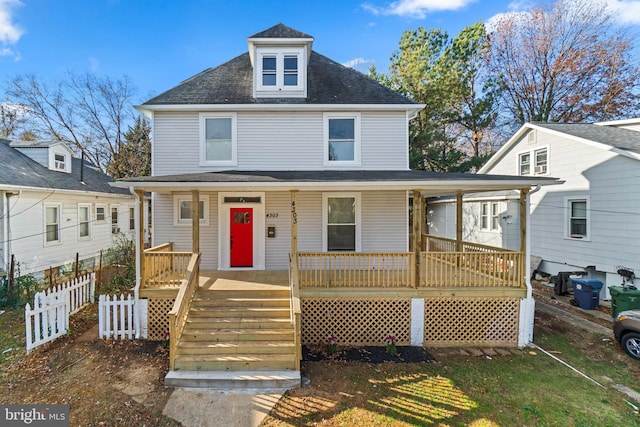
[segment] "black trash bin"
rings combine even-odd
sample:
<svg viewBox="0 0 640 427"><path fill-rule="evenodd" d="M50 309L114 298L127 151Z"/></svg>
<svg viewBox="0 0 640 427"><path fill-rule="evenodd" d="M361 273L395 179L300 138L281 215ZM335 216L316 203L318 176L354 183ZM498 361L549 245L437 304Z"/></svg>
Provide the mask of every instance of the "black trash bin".
<svg viewBox="0 0 640 427"><path fill-rule="evenodd" d="M551 280L554 284L554 294L556 295L563 296L568 294L571 284L572 276L582 276L587 273L580 271L573 271L571 272L559 272L556 276L552 276Z"/></svg>
<svg viewBox="0 0 640 427"><path fill-rule="evenodd" d="M599 306L599 299L600 291L604 284L600 281L591 279L571 279L573 285L574 297L577 301L580 308L588 310L594 309Z"/></svg>

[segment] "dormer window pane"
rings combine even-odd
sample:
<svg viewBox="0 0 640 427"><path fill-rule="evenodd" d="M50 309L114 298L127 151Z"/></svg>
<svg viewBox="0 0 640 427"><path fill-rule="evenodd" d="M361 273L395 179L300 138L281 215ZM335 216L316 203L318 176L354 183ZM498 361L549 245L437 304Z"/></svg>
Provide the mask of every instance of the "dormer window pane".
<svg viewBox="0 0 640 427"><path fill-rule="evenodd" d="M355 153L354 149L355 145L355 120L351 118L347 118L343 119L329 119L329 161L353 161L355 157Z"/></svg>
<svg viewBox="0 0 640 427"><path fill-rule="evenodd" d="M64 155L56 153L54 156L55 164L55 168L59 170L64 170L65 168L65 160L66 160Z"/></svg>
<svg viewBox="0 0 640 427"><path fill-rule="evenodd" d="M262 61L262 86L276 86L276 56L263 56Z"/></svg>
<svg viewBox="0 0 640 427"><path fill-rule="evenodd" d="M298 57L296 56L284 55L284 86L297 86L298 82Z"/></svg>
<svg viewBox="0 0 640 427"><path fill-rule="evenodd" d="M232 160L232 152L233 148L232 137L232 122L231 118L208 118L206 121L206 142L206 161L227 161Z"/></svg>

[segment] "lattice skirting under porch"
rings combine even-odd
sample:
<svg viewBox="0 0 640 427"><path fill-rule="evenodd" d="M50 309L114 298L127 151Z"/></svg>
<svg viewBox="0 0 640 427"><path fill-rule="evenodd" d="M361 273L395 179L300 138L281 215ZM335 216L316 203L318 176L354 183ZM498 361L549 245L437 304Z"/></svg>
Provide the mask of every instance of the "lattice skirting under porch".
<svg viewBox="0 0 640 427"><path fill-rule="evenodd" d="M148 299L148 340L164 340L169 330L169 322L168 313L172 308L176 298L159 298L153 297Z"/></svg>
<svg viewBox="0 0 640 427"><path fill-rule="evenodd" d="M481 346L491 346L514 347L518 344L520 298L480 297L441 297L443 298L425 298L424 328L425 334L424 344L428 347Z"/></svg>
<svg viewBox="0 0 640 427"><path fill-rule="evenodd" d="M303 298L301 302L302 319L301 324L303 345L325 344L328 336L335 336L339 345L351 345L355 346L372 345L385 345L384 339L391 334L396 338L399 345L408 345L410 341L411 299L372 299L358 298L354 299L340 298Z"/></svg>

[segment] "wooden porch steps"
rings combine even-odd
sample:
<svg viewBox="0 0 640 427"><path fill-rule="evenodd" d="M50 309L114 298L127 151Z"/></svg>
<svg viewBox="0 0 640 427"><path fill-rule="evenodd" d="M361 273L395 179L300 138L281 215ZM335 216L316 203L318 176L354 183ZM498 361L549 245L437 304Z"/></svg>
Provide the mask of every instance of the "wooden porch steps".
<svg viewBox="0 0 640 427"><path fill-rule="evenodd" d="M195 386L215 388L223 384L222 388L228 388L232 377L237 377L238 384L251 384L252 388L268 388L270 384L288 384L283 388L290 388L299 385L300 373L296 369L296 353L293 328L290 321L289 296L287 287L275 286L272 291L263 287L254 290L249 288L216 290L201 288L197 290L189 312L186 324L176 350L175 369L167 375L167 385ZM260 377L266 382L259 386Z"/></svg>

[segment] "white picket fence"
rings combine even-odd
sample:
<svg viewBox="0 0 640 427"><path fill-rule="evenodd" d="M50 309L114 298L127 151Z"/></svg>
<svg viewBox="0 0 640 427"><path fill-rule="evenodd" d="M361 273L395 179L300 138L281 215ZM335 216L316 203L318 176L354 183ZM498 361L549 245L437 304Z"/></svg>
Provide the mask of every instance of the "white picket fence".
<svg viewBox="0 0 640 427"><path fill-rule="evenodd" d="M29 303L25 307L26 349L28 354L34 348L46 343L52 341L66 333L69 325L69 316L77 312L86 304L94 302L95 282L95 273L91 273L35 294L33 308Z"/></svg>
<svg viewBox="0 0 640 427"><path fill-rule="evenodd" d="M122 293L119 297L117 296L100 295L98 308L99 328L99 337L105 339L132 339L135 334L134 311L135 305L135 301L130 293L126 298Z"/></svg>

